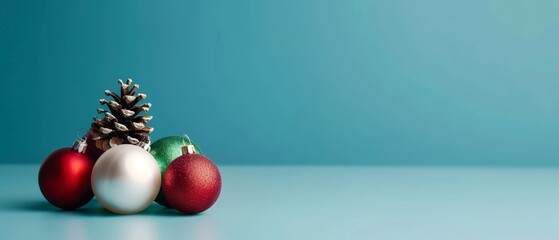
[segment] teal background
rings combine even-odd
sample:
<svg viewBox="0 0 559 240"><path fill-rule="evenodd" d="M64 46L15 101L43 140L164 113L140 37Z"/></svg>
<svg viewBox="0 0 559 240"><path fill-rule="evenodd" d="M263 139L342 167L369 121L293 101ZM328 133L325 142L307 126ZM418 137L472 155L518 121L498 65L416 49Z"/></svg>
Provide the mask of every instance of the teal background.
<svg viewBox="0 0 559 240"><path fill-rule="evenodd" d="M0 148L3 162L39 162L53 150L68 145L87 129L105 89L118 90L117 79L132 77L152 104L154 139L188 132L208 156L221 164L366 164L415 165L484 165L539 166L558 165L559 148L559 67L559 2L539 0L525 1L486 0L460 1L426 0L367 1L363 0L326 1L310 0L257 0L133 1L50 1L0 0L0 92L3 101L0 122L2 133Z"/></svg>

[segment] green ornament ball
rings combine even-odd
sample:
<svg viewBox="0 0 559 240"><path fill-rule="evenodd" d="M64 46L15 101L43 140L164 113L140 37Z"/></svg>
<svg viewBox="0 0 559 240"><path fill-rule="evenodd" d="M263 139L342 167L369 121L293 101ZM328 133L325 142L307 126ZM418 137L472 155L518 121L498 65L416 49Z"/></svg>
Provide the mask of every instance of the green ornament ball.
<svg viewBox="0 0 559 240"><path fill-rule="evenodd" d="M169 136L160 139L151 144L151 150L150 152L157 162L160 167L161 177L165 171L170 163L177 158L182 155L182 147L190 144L189 140L185 137L179 136ZM161 187L159 192L154 202L166 207L172 208L163 194L163 188ZM202 154L202 152L196 144L192 143L195 149L195 153Z"/></svg>

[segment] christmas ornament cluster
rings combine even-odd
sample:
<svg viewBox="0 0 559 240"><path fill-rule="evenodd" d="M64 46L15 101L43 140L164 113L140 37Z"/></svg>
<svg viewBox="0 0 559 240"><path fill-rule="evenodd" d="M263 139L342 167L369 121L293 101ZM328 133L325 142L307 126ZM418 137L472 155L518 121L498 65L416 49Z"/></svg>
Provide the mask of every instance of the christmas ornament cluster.
<svg viewBox="0 0 559 240"><path fill-rule="evenodd" d="M113 100L101 99L100 103L109 109L98 108L97 112L105 116L102 118L94 117L90 130L83 138L76 141L71 148L63 148L55 151L48 156L41 165L38 176L39 187L46 200L56 207L66 210L72 210L82 207L95 197L102 206L112 212L120 214L131 214L140 212L148 207L154 201L165 207L172 208L183 214L196 214L207 210L216 202L221 190L221 176L217 166L186 136L171 136L162 138L151 144L150 134L154 129L146 125L153 117L140 115L149 111L151 107L150 103L139 104L147 95L142 93L135 94L140 85L132 85L132 80L128 79L126 83L119 79L120 95L108 90L104 93Z"/></svg>

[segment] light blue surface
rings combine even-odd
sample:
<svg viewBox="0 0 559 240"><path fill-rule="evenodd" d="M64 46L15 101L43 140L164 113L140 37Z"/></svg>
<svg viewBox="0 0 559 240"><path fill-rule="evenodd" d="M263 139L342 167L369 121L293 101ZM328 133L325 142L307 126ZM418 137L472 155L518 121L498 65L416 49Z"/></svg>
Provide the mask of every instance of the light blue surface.
<svg viewBox="0 0 559 240"><path fill-rule="evenodd" d="M430 167L385 167L269 166L265 167L245 166L221 166L223 181L223 191L215 206L201 215L183 216L154 204L146 211L136 215L114 215L102 210L95 201L79 211L71 212L60 211L50 206L42 197L35 181L39 165L0 165L0 239L129 239L133 240L152 239L318 239L449 240L492 240L559 239L557 205L559 198L559 169L527 168L452 168Z"/></svg>
<svg viewBox="0 0 559 240"><path fill-rule="evenodd" d="M1 162L40 162L49 153L58 148L70 145L81 129L87 129L105 89L117 89L116 78L133 77L152 103L154 138L189 133L209 156L222 163L239 164L382 164L449 165L558 165L559 153L559 47L559 2L548 0L519 1L499 0L449 1L439 0L355 0L333 1L307 0L236 0L146 1L0 0L0 95L3 101L0 122L2 127Z"/></svg>

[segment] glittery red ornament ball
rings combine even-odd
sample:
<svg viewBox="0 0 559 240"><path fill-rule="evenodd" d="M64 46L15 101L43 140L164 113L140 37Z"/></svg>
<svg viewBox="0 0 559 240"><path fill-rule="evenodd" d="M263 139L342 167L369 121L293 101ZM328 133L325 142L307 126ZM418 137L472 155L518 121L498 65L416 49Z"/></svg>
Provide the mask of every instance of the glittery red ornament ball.
<svg viewBox="0 0 559 240"><path fill-rule="evenodd" d="M163 177L163 192L171 206L180 212L186 214L194 214L202 212L210 208L216 201L219 196L221 189L221 176L219 170L213 162L205 156L198 154L185 154L172 161L166 170Z"/></svg>
<svg viewBox="0 0 559 240"><path fill-rule="evenodd" d="M48 201L55 206L66 210L70 210L78 208L86 204L93 198L93 194L91 186L91 173L95 162L88 156L70 148L63 148L51 153L44 161L39 171L38 177L38 181L41 192Z"/></svg>

